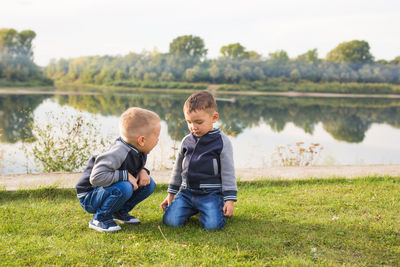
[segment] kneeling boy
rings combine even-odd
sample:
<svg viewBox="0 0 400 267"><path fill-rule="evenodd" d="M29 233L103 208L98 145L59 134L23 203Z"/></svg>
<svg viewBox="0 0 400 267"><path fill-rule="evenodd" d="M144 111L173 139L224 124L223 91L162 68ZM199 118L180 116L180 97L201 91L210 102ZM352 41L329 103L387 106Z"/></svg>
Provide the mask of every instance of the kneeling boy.
<svg viewBox="0 0 400 267"><path fill-rule="evenodd" d="M186 122L191 133L185 137L182 141L167 192L168 196L161 204L161 208L165 210L163 218L164 223L171 226L183 226L192 215L200 212L200 222L205 230L222 229L226 223L225 217L233 216L234 203L237 199L237 188L234 170L232 146L229 138L218 129L214 129L213 125L219 118L216 102L213 96L208 91L201 91L190 96L186 101L183 109Z"/></svg>

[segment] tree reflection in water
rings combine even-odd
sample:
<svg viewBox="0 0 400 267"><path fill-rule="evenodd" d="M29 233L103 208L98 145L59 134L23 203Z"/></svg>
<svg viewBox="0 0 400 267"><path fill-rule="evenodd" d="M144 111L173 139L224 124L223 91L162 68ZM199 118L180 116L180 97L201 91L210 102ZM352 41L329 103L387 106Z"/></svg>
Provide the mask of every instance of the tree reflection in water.
<svg viewBox="0 0 400 267"><path fill-rule="evenodd" d="M321 122L323 127L334 139L351 143L358 143L363 141L365 135L372 123L385 123L397 128L400 128L400 101L395 99L315 98L298 97L254 96L235 96L236 102L222 101L218 103L218 107L220 115L219 125L228 135L237 136L246 129L265 123L269 125L273 131L280 132L284 129L286 124L291 122L298 127L302 129L307 133L312 134L316 125ZM54 96L60 105L67 105L79 110L95 114L119 116L127 107L136 106L156 111L167 124L169 136L174 140L180 140L189 132L183 117L182 106L189 94L173 93L134 93L132 94L76 95L60 95ZM0 126L3 130L3 134L0 138L2 142L13 143L23 139L32 134L29 126L33 121L32 113L38 105L44 101L49 96L33 95L0 95ZM231 98L231 96L217 95L221 98Z"/></svg>

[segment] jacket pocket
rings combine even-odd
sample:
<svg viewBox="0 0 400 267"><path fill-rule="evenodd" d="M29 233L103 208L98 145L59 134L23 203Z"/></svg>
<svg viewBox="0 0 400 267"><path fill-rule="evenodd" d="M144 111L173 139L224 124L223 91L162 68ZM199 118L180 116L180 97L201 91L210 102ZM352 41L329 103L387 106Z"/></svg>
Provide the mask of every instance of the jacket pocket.
<svg viewBox="0 0 400 267"><path fill-rule="evenodd" d="M183 171L185 169L185 165L186 157L184 157L182 161L181 167Z"/></svg>
<svg viewBox="0 0 400 267"><path fill-rule="evenodd" d="M213 162L214 174L217 175L218 175L218 163L216 158L213 158Z"/></svg>

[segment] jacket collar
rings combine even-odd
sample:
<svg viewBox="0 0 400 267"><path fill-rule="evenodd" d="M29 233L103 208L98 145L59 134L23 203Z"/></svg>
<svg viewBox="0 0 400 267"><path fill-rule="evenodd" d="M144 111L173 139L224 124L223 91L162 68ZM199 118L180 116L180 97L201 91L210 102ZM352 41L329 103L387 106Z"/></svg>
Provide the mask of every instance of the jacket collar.
<svg viewBox="0 0 400 267"><path fill-rule="evenodd" d="M137 148L130 144L124 141L122 137L120 137L116 140L122 141L121 142L126 145L131 149L137 153L139 154L140 152Z"/></svg>
<svg viewBox="0 0 400 267"><path fill-rule="evenodd" d="M196 137L196 140L202 137L209 135L217 134L221 132L220 131L219 128L214 128L214 129L208 132L202 136L199 136L201 137L194 135L192 132L192 135L195 139Z"/></svg>
<svg viewBox="0 0 400 267"><path fill-rule="evenodd" d="M207 134L216 134L220 132L219 128L214 128L214 129L208 132Z"/></svg>

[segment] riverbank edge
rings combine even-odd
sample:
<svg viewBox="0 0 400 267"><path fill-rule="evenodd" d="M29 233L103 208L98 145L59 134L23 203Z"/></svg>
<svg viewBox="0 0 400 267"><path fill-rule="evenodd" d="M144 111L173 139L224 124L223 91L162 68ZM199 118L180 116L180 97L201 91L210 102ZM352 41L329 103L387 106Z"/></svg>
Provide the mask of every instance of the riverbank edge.
<svg viewBox="0 0 400 267"><path fill-rule="evenodd" d="M120 87L99 85L99 86L88 84L65 84L60 84L60 85L76 87L84 87L88 89L84 90L71 91L63 90L59 90L55 87L39 87L27 88L19 87L11 89L8 87L0 87L0 95L5 94L26 95L33 94L56 95L99 95L104 94L106 89L115 91L116 94L121 93L121 91L128 92L126 91L139 92L153 92L176 93L191 93L199 89L189 89L153 88ZM309 97L332 98L381 98L400 99L400 94L391 94L387 93L377 94L343 93L317 92L284 91L240 91L218 90L216 84L209 84L205 90L209 90L218 95L243 95L256 96L260 95L273 96L298 97Z"/></svg>
<svg viewBox="0 0 400 267"><path fill-rule="evenodd" d="M400 94L349 94L327 93L310 93L289 91L287 92L264 92L248 91L244 92L222 91L217 91L216 94L237 95L250 95L254 96L261 95L277 96L296 97L308 97L331 98L381 98L400 99ZM0 87L0 95L10 94L19 95L41 94L46 95L101 95L102 92L60 91L40 90L26 90L22 89L12 90L8 90ZM146 88L130 88L135 91L152 92L181 93L189 93L194 91L177 89L173 90L168 89L168 90Z"/></svg>
<svg viewBox="0 0 400 267"><path fill-rule="evenodd" d="M330 166L285 167L255 168L250 168L236 169L236 173L237 181L272 180L287 180L310 179L341 178L345 178L349 179L361 177L376 176L381 176L400 177L400 164L393 165L389 164L387 165L352 165ZM53 186L59 188L74 188L76 183L81 175L80 171L75 173L53 173L31 174L0 175L0 190L14 191L15 190L35 189L43 187ZM157 184L167 184L172 170L152 170L151 175Z"/></svg>

